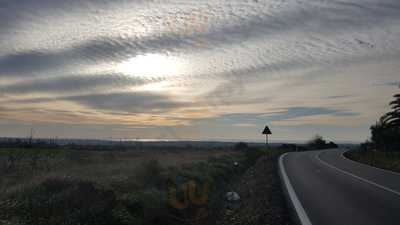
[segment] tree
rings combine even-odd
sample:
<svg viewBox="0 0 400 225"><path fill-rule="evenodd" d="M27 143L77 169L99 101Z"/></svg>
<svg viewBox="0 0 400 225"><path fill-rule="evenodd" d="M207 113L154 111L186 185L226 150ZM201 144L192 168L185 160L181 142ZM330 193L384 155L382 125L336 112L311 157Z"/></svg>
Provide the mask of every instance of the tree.
<svg viewBox="0 0 400 225"><path fill-rule="evenodd" d="M388 151L399 150L400 142L400 94L394 95L394 100L390 102L391 111L382 116L379 120L375 125L371 126L371 139L375 146L377 150L380 150L385 152Z"/></svg>
<svg viewBox="0 0 400 225"><path fill-rule="evenodd" d="M388 141L387 133L388 127L387 123L386 123L384 118L382 116L379 121L378 120L374 126L373 124L370 128L371 132L371 140L375 145L376 148L381 150L386 151L386 145Z"/></svg>
<svg viewBox="0 0 400 225"><path fill-rule="evenodd" d="M308 148L315 149L323 149L325 147L326 143L326 142L323 138L323 137L317 134L318 135L314 135L316 136L310 140L307 145L310 147Z"/></svg>
<svg viewBox="0 0 400 225"><path fill-rule="evenodd" d="M329 148L338 148L338 145L335 143L331 141L327 144L328 149Z"/></svg>
<svg viewBox="0 0 400 225"><path fill-rule="evenodd" d="M310 149L314 150L327 149L336 148L339 146L333 142L332 141L328 143L322 136L317 134L309 141L308 140L307 147Z"/></svg>
<svg viewBox="0 0 400 225"><path fill-rule="evenodd" d="M400 94L397 94L392 97L396 98L388 104L391 106L392 111L388 112L383 118L385 122L386 123L387 123L390 128L395 129L400 129Z"/></svg>

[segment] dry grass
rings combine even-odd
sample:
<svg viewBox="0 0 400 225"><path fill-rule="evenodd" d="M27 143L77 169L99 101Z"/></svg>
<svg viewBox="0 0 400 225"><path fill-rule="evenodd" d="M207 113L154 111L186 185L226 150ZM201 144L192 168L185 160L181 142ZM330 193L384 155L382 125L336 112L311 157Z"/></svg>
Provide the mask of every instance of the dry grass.
<svg viewBox="0 0 400 225"><path fill-rule="evenodd" d="M384 169L391 170L396 172L400 172L400 152L396 152L388 153L376 151L352 151L345 153L345 156L353 160L370 165L376 167Z"/></svg>
<svg viewBox="0 0 400 225"><path fill-rule="evenodd" d="M38 162L49 164L49 170L43 167L37 168L31 168L30 159L28 156L19 161L17 167L10 171L5 172L4 169L6 165L7 156L4 152L6 150L0 150L4 153L0 155L0 166L2 178L0 182L0 189L1 193L8 192L29 186L35 185L50 177L69 177L98 182L107 185L111 183L116 183L134 177L138 168L143 164L152 160L157 160L164 168L173 167L179 167L198 162L205 161L211 157L219 157L224 155L239 154L235 151L229 150L206 150L198 151L194 150L180 151L107 151L102 152L98 151L75 151L71 150L56 154L45 162ZM35 151L30 149L25 149L24 152Z"/></svg>
<svg viewBox="0 0 400 225"><path fill-rule="evenodd" d="M3 221L13 224L94 224L98 225L107 224L123 225L132 224L163 224L167 221L179 222L175 218L187 218L187 214L191 215L194 205L183 211L170 202L170 191L179 190L177 197L187 192L185 188L191 181L202 185L206 181L210 186L210 192L205 207L218 207L221 193L229 186L232 179L240 174L253 163L259 156L267 152L256 150L245 152L226 150L205 150L128 152L70 151L63 151L48 159L48 167L31 167L31 156L37 156L38 152L32 152L32 149L20 149L26 156L19 160L11 170L3 171L2 178L0 182L0 225ZM7 160L7 154L1 154L3 165Z"/></svg>

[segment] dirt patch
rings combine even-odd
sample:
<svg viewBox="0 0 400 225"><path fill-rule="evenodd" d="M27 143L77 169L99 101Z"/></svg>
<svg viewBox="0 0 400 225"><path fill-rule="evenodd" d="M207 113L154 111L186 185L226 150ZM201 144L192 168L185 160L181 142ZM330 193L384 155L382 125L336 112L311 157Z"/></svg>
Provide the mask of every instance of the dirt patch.
<svg viewBox="0 0 400 225"><path fill-rule="evenodd" d="M242 204L240 208L232 210L233 209L224 209L216 223L218 225L259 225L263 224L278 225L284 225L291 224L288 210L286 206L284 196L281 187L278 172L277 161L276 157L272 158L263 157L258 160L256 164L247 171L238 182L231 188L240 195Z"/></svg>

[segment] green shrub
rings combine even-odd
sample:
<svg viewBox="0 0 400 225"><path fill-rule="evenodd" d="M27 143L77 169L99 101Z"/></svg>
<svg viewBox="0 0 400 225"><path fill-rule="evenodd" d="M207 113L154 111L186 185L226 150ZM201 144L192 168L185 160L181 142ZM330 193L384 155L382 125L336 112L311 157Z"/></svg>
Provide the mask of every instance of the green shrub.
<svg viewBox="0 0 400 225"><path fill-rule="evenodd" d="M143 218L132 215L128 209L122 206L118 206L112 210L112 214L115 219L119 221L121 225L140 225L144 224Z"/></svg>
<svg viewBox="0 0 400 225"><path fill-rule="evenodd" d="M168 192L171 184L178 188L188 182L194 182L201 186L207 183L210 188L207 207L215 209L219 207L221 193L225 192L230 187L230 183L256 161L261 156L266 154L264 150L248 148L244 154L230 155L217 158L213 157L207 161L188 165L182 168L171 167L165 170L158 161L153 159L140 165L135 172L126 178L108 184L108 188L92 182L68 178L49 178L37 185L9 194L0 200L0 223L5 220L11 224L37 225L48 224L56 225L60 224L83 225L122 225L135 224L139 225L154 224L178 224L171 216L171 212L177 213L177 210L169 205ZM82 162L86 157L78 151L68 151L66 157L75 162ZM175 215L183 215L179 213Z"/></svg>
<svg viewBox="0 0 400 225"><path fill-rule="evenodd" d="M123 195L119 200L119 205L114 211L114 215L120 220L122 224L164 224L168 219L168 209L167 192L152 188L147 190L138 191Z"/></svg>
<svg viewBox="0 0 400 225"><path fill-rule="evenodd" d="M267 151L262 149L256 148L249 148L249 149L245 151L246 164L250 165L254 164L258 158L267 154Z"/></svg>
<svg viewBox="0 0 400 225"><path fill-rule="evenodd" d="M345 156L353 160L363 163L368 164L372 166L390 170L400 172L400 153L397 153L387 154L387 152L371 151L373 150L363 151L364 150L358 151L353 151L345 152Z"/></svg>
<svg viewBox="0 0 400 225"><path fill-rule="evenodd" d="M237 150L241 151L244 150L248 149L248 144L244 142L240 142L236 144L235 143L234 149Z"/></svg>
<svg viewBox="0 0 400 225"><path fill-rule="evenodd" d="M153 159L151 160L143 163L138 169L137 174L137 178L141 184L145 187L153 186L160 187L164 185L166 181L166 176L163 175L164 169L160 163L157 160Z"/></svg>
<svg viewBox="0 0 400 225"><path fill-rule="evenodd" d="M112 214L112 210L116 202L115 196L113 192L96 187L94 184L86 181L75 180L62 178L49 178L39 185L31 188L22 192L15 193L9 198L8 202L12 202L12 204L8 204L3 210L4 215L0 215L0 219L12 221L23 224L37 225L46 224L77 224L96 225L119 224Z"/></svg>
<svg viewBox="0 0 400 225"><path fill-rule="evenodd" d="M137 197L139 201L143 204L143 216L146 223L153 224L163 224L166 222L165 219L168 218L168 207L167 192L156 189L149 189L138 193Z"/></svg>
<svg viewBox="0 0 400 225"><path fill-rule="evenodd" d="M107 151L103 153L102 156L104 161L107 162L111 162L116 160L117 158L114 152L112 151Z"/></svg>

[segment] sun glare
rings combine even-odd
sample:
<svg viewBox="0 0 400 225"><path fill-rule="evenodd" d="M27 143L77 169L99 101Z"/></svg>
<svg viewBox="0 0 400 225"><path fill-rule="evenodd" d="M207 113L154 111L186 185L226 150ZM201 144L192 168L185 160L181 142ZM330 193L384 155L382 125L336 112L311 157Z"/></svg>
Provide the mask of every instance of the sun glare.
<svg viewBox="0 0 400 225"><path fill-rule="evenodd" d="M177 75L181 74L183 70L183 63L180 59L176 57L163 55L159 54L146 54L144 55L140 55L136 57L132 58L118 66L117 70L127 75L137 76L144 77L163 77Z"/></svg>

